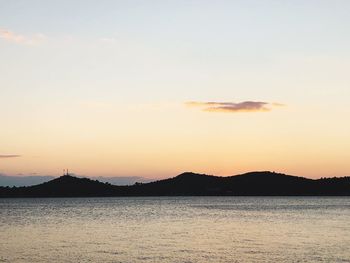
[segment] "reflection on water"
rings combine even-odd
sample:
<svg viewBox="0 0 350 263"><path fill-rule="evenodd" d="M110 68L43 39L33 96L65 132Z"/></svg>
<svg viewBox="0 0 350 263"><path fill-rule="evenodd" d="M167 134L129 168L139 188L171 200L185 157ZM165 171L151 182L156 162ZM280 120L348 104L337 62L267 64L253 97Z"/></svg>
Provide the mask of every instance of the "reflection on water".
<svg viewBox="0 0 350 263"><path fill-rule="evenodd" d="M146 198L83 198L61 199L0 199L0 262L150 262L316 262L350 262L350 198L248 197L150 197Z"/></svg>

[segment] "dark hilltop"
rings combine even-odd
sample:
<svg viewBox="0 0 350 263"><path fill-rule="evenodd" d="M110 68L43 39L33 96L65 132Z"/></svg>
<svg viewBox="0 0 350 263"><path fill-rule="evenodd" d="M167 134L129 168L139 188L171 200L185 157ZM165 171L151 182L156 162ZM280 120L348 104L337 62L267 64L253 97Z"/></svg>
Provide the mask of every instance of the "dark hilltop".
<svg viewBox="0 0 350 263"><path fill-rule="evenodd" d="M33 186L23 187L0 187L0 197L96 197L141 196L350 196L350 177L311 179L272 172L254 172L228 177L222 177L186 172L175 177L168 179L147 183L137 183L127 186L118 186L85 178L79 178L69 175L65 175L47 182Z"/></svg>

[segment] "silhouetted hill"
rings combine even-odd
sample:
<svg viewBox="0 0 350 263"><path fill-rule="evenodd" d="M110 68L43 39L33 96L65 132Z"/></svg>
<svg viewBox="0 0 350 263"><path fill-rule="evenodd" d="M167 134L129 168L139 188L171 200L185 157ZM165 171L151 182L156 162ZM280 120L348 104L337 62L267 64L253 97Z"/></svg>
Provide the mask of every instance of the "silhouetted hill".
<svg viewBox="0 0 350 263"><path fill-rule="evenodd" d="M68 175L65 175L60 177L44 183L38 185L26 187L15 187L11 188L7 187L1 187L0 190L0 196L4 196L1 193L5 193L5 196L24 197L65 197L98 196L110 196L114 195L115 191L119 186L113 186L107 183L102 183L98 181L85 178L79 178Z"/></svg>
<svg viewBox="0 0 350 263"><path fill-rule="evenodd" d="M25 187L0 187L0 197L82 197L105 196L198 196L202 195L209 196L314 196L350 196L350 177L336 178L327 178L314 180L301 177L293 176L271 172L254 172L228 177L220 177L186 172L173 178L147 183L137 183L131 186L117 186L85 178L79 178L68 175L62 176L48 182L33 186Z"/></svg>
<svg viewBox="0 0 350 263"><path fill-rule="evenodd" d="M11 176L0 174L0 186L10 186L10 187L14 186L18 187L25 186L31 186L47 182L56 178L55 176L30 175ZM87 177L93 180L97 180L101 182L108 183L116 185L132 185L136 182L141 182L146 183L154 181L154 180L147 178L135 176L119 176L115 177L111 176L98 176L94 177ZM87 178L80 175L70 174L73 176L80 178Z"/></svg>

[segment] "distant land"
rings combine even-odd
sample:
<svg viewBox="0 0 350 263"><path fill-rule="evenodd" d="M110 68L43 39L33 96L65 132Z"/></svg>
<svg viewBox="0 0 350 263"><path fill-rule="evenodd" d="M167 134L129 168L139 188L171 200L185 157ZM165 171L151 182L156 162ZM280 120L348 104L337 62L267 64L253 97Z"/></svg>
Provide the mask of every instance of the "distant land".
<svg viewBox="0 0 350 263"><path fill-rule="evenodd" d="M37 175L17 176L12 176L0 174L0 186L26 186L30 186L47 182L54 179L56 177L52 176Z"/></svg>
<svg viewBox="0 0 350 263"><path fill-rule="evenodd" d="M262 172L254 172L228 177L222 177L186 172L175 177L148 183L137 183L127 186L119 186L85 178L80 178L69 175L65 175L47 182L33 186L23 187L0 187L0 197L106 197L139 196L350 196L350 177L311 179L272 172L264 171Z"/></svg>
<svg viewBox="0 0 350 263"><path fill-rule="evenodd" d="M33 175L28 175L12 176L0 174L0 186L10 186L10 187L14 186L18 187L23 186L31 186L47 182L56 178L55 176ZM87 177L93 180L97 180L101 182L108 183L116 185L132 185L138 182L147 183L155 180L147 178L136 176L112 177L98 176L93 177ZM87 178L82 176L78 175L72 175L79 178Z"/></svg>

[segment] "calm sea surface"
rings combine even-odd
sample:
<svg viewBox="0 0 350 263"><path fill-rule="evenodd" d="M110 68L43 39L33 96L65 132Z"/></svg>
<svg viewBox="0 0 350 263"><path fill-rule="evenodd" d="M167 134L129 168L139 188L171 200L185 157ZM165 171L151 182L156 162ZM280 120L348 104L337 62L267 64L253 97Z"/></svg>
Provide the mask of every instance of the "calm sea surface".
<svg viewBox="0 0 350 263"><path fill-rule="evenodd" d="M147 262L219 262L350 262L350 198L243 197L154 197L150 198L103 198L41 199L0 199L0 262Z"/></svg>

